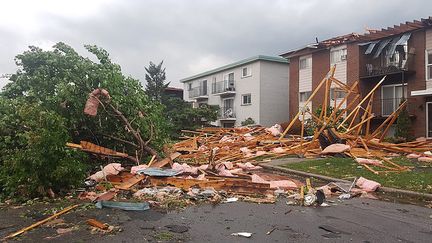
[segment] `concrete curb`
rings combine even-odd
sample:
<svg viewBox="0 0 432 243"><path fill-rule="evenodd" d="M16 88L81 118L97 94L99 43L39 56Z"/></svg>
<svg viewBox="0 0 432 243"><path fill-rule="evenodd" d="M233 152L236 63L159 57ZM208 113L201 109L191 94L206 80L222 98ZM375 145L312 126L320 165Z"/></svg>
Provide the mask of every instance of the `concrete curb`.
<svg viewBox="0 0 432 243"><path fill-rule="evenodd" d="M312 173L295 170L278 166L276 166L265 164L260 164L260 166L266 169L268 169L286 173L290 173L302 176L317 178L323 180L327 181L352 183L352 181L345 180L331 177ZM386 187L380 187L378 190L383 192L394 193L402 194L407 196L424 197L422 198L432 199L432 194L416 192L412 191L394 188Z"/></svg>

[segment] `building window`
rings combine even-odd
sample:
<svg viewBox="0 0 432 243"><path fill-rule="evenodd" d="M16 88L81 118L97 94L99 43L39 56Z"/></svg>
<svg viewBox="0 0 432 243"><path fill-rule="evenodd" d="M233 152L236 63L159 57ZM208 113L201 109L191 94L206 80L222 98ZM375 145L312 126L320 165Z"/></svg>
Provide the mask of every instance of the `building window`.
<svg viewBox="0 0 432 243"><path fill-rule="evenodd" d="M242 70L242 78L251 76L251 68L249 67L243 67Z"/></svg>
<svg viewBox="0 0 432 243"><path fill-rule="evenodd" d="M187 86L188 87L188 91L192 90L192 83L188 83Z"/></svg>
<svg viewBox="0 0 432 243"><path fill-rule="evenodd" d="M242 96L242 105L251 105L251 94L245 94L243 95Z"/></svg>
<svg viewBox="0 0 432 243"><path fill-rule="evenodd" d="M299 68L302 69L306 69L311 67L311 63L312 59L311 57L308 57L304 58L300 58L299 64Z"/></svg>
<svg viewBox="0 0 432 243"><path fill-rule="evenodd" d="M299 95L299 102L306 102L309 98L311 94L311 91L306 91L308 92L300 92Z"/></svg>
<svg viewBox="0 0 432 243"><path fill-rule="evenodd" d="M382 112L382 116L388 116L394 112L399 106L403 100L407 98L407 84L400 84L396 85L383 85L381 88L381 100Z"/></svg>
<svg viewBox="0 0 432 243"><path fill-rule="evenodd" d="M347 54L347 49L340 49L338 50L332 50L330 53L330 62L333 63L338 63L346 60Z"/></svg>
<svg viewBox="0 0 432 243"><path fill-rule="evenodd" d="M426 69L427 70L426 73L427 80L432 80L432 50L428 50L427 52Z"/></svg>
<svg viewBox="0 0 432 243"><path fill-rule="evenodd" d="M331 88L330 90L330 94L329 95L331 100L340 99L341 99L345 98L345 94L347 94L343 91L335 88Z"/></svg>

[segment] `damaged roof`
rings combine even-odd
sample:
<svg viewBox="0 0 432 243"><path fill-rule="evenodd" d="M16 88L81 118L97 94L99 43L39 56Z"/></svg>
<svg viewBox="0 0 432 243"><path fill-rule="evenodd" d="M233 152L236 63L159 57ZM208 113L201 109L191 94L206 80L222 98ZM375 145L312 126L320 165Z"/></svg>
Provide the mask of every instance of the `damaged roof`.
<svg viewBox="0 0 432 243"><path fill-rule="evenodd" d="M309 52L311 53L316 51L343 44L349 43L355 41L357 41L360 35L356 33L351 33L349 34L343 35L324 40L319 42L307 45L298 49L292 50L283 54L279 55L286 58L290 57L295 56L306 54L305 52Z"/></svg>
<svg viewBox="0 0 432 243"><path fill-rule="evenodd" d="M424 28L432 27L432 15L427 18L423 18L419 20L408 21L392 27L383 28L380 30L367 30L367 32L363 34L352 33L345 35L339 36L315 43L307 45L303 47L284 53L280 55L286 58L302 55L308 54L331 47L353 42L363 42L376 40L389 37L400 34L417 30Z"/></svg>

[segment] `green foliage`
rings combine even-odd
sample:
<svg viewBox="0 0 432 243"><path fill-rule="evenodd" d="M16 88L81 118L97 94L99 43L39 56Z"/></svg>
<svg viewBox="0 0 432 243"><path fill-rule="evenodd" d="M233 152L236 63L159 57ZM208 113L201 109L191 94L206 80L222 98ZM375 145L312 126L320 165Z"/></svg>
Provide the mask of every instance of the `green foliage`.
<svg viewBox="0 0 432 243"><path fill-rule="evenodd" d="M314 134L316 129L318 129L318 125L313 118L309 118L305 120L305 134L309 136L315 135ZM313 112L316 117L319 117L322 111L322 107L321 105ZM327 114L332 114L335 108L331 106L328 106L327 109ZM341 117L335 125L336 128L343 120L343 117ZM340 115L342 111L341 110L337 110L339 111L336 111L336 117Z"/></svg>
<svg viewBox="0 0 432 243"><path fill-rule="evenodd" d="M256 124L254 120L250 117L241 122L241 126L245 126L252 125Z"/></svg>
<svg viewBox="0 0 432 243"><path fill-rule="evenodd" d="M83 162L84 157L82 153L66 149L64 144L70 139L64 119L54 112L46 110L37 104L32 104L18 100L0 98L0 193L6 196L27 198L45 194L49 188L55 191L79 184L85 177L86 166Z"/></svg>
<svg viewBox="0 0 432 243"><path fill-rule="evenodd" d="M198 108L193 108L191 104L181 99L167 95L165 91L169 84L170 83L165 83L165 68L163 68L163 62L156 65L151 61L149 67L146 67L146 79L147 83L145 93L155 101L160 102L164 107L164 112L169 122L169 128L168 130L171 137L175 139L179 136L181 130L193 130L200 127L208 125L211 122L216 121L219 109L219 107L202 104Z"/></svg>
<svg viewBox="0 0 432 243"><path fill-rule="evenodd" d="M166 77L165 68L162 68L163 62L162 60L158 65L157 65L152 62L150 62L149 67L145 67L146 73L145 78L147 82L145 90L147 95L151 98L156 101L162 102L162 99L165 89L169 86L169 82L165 84Z"/></svg>
<svg viewBox="0 0 432 243"><path fill-rule="evenodd" d="M28 134L12 138L2 135L2 140L21 138L19 143L15 142L3 143L3 149L10 151L15 151L12 156L17 158L2 157L1 163L14 163L15 167L9 169L10 175L2 179L9 193L13 191L11 184L30 187L24 183L32 183L30 190L40 186L56 189L75 183L75 179L81 180L85 173L75 173L71 172L70 166L80 166L78 160L72 161L68 156L72 151L67 150L63 151L66 141L78 142L82 140L90 141L100 145L131 154L135 154L135 148L109 137L114 137L136 143L134 136L125 128L124 124L112 110L103 105L99 106L97 117L88 117L83 112L86 101L90 92L97 88L103 88L107 90L112 98L110 102L128 119L133 127L140 131L142 138L149 141L148 145L160 151L162 147L168 140L167 130L169 125L163 113L164 109L163 105L148 98L138 80L123 75L120 66L111 62L108 53L104 50L95 46L85 45L86 49L97 57L97 62L82 56L69 46L63 43L57 43L50 52L31 46L28 51L16 56L16 62L20 69L10 78L10 82L3 89L0 95L6 103L18 102L24 107L34 106L36 111L23 115L13 115L14 109L2 109L3 114L15 116L16 122L24 126L37 127L38 135ZM24 165L35 164L32 168L44 173L52 172L52 176L37 180L33 178ZM55 179L60 178L64 172L77 177L72 180L65 178L61 182ZM47 117L53 119L53 125L48 121L41 120L41 112L45 112ZM51 166L51 163L59 163L54 169L47 169L43 165ZM39 127L35 124L26 125L27 122L39 122ZM20 156L16 152L24 149Z"/></svg>
<svg viewBox="0 0 432 243"><path fill-rule="evenodd" d="M193 130L203 126L207 126L211 122L216 121L219 109L219 106L214 106L203 104L196 108L193 108L191 103L189 103L181 99L173 97L169 97L164 99L165 110L165 114L166 114L170 123L170 133L173 138L177 138L181 130Z"/></svg>
<svg viewBox="0 0 432 243"><path fill-rule="evenodd" d="M395 138L400 140L401 139L407 141L413 140L412 132L411 127L411 121L409 115L409 114L406 108L404 108L400 113L397 119L396 126L395 134Z"/></svg>
<svg viewBox="0 0 432 243"><path fill-rule="evenodd" d="M119 65L112 63L106 51L95 46L85 45L86 49L98 58L98 62L94 62L88 58L81 56L70 47L63 43L59 43L54 46L54 51L45 51L36 47L30 47L30 50L16 57L17 64L22 68L10 78L12 82L5 86L2 95L8 98L15 98L20 97L31 103L39 103L43 108L57 113L64 118L70 134L75 142L82 140L92 141L104 146L134 154L133 149L107 137L107 135L130 141L135 142L131 133L125 130L124 125L113 112L103 107L99 108L97 117L88 117L83 112L86 101L90 92L99 87L107 90L112 98L112 102L125 116L133 125L139 129L144 139L152 137L149 145L156 148L161 148L166 141L167 136L166 132L167 124L163 114L163 106L156 102L152 102L145 94L139 81L123 75Z"/></svg>

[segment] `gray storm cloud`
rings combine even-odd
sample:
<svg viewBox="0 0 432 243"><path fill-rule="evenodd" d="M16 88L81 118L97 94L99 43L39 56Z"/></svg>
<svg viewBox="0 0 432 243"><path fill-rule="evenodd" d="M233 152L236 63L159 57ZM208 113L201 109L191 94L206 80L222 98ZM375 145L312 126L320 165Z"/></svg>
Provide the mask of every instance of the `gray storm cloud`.
<svg viewBox="0 0 432 243"><path fill-rule="evenodd" d="M321 1L317 0L303 1L250 0L230 1L219 0L207 1L180 0L162 1L140 1L114 0L93 7L94 11L82 16L77 14L81 8L86 8L85 2L76 1L76 17L72 9L67 15L54 11L44 12L35 8L34 18L20 18L19 13L8 18L13 18L7 26L0 24L0 74L15 72L14 56L26 50L28 45L37 45L46 48L57 42L62 41L72 46L82 54L87 55L82 46L86 44L95 44L107 50L111 55L114 62L119 63L126 74L144 81L144 68L150 61L157 62L164 60L167 72L167 78L173 86L181 87L179 79L251 56L261 54L276 55L312 42L317 38L321 40L335 36L355 32L363 32L365 28L378 28L390 26L406 21L429 16L432 5L432 1L410 1L408 8L406 1L398 0L366 1L342 0ZM7 1L1 1L0 9L7 8ZM0 86L4 85L6 79L0 79ZM51 8L48 3L44 8Z"/></svg>

